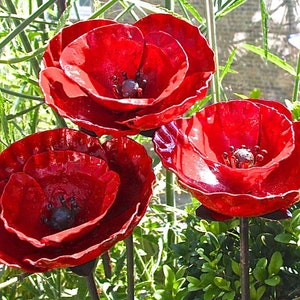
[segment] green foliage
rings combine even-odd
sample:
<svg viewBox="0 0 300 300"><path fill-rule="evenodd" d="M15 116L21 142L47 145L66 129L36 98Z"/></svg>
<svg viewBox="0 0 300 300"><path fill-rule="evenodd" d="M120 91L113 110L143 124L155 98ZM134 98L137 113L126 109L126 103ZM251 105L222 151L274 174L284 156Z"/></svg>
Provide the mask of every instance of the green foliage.
<svg viewBox="0 0 300 300"><path fill-rule="evenodd" d="M253 46L255 45L244 44L243 47L248 50L264 58L268 61L282 69L292 75L296 77L297 73L294 67L289 64L284 60L278 56L268 51L267 57L266 54L265 49L263 49L259 47Z"/></svg>
<svg viewBox="0 0 300 300"><path fill-rule="evenodd" d="M199 300L221 299L225 300L238 299L240 294L239 221L235 219L225 222L210 222L194 217L197 201L184 207L173 208L164 203L162 188L165 178L160 164L154 155L155 168L158 176L154 199L142 223L134 230L135 287L136 299ZM10 143L34 132L66 125L64 121L48 107L44 106L42 95L38 85L38 75L42 54L49 39L64 26L71 23L70 16L71 4L77 1L67 1L68 7L64 13L60 12L54 0L42 1L20 1L5 0L0 2L0 71L0 150L5 149ZM294 206L292 219L279 222L256 218L250 219L250 285L251 299L295 299L300 296L300 290L298 286L300 269L300 208ZM85 279L75 275L69 270L58 270L42 274L27 274L12 268L0 266L0 300L29 299L89 299ZM105 17L123 21L134 21L151 12L169 12L192 21L205 33L206 29L206 17L201 15L195 4L187 0L174 1L174 11L167 10L163 5L152 4L155 1L112 0L108 1L95 1L95 10L89 18ZM126 250L124 242L120 242L110 250L111 277L107 275L101 258L96 269L96 278L101 294L101 299L126 300ZM262 57L299 80L300 67L296 68L268 50L267 24L268 14L263 0L261 0L263 31L263 48L245 44L244 49ZM247 0L214 0L216 20L228 17ZM227 74L235 74L234 65L237 49L233 48L224 66L220 66L220 87ZM300 106L295 97L286 103L296 120L300 120ZM187 116L196 112L212 100L212 96L210 92L206 98L198 103L188 112ZM250 98L260 98L260 90L255 89L250 93ZM145 145L149 145L150 141L137 136L137 140ZM222 97L226 100L226 94L223 89ZM174 189L180 193L180 188L176 185Z"/></svg>
<svg viewBox="0 0 300 300"><path fill-rule="evenodd" d="M187 227L183 235L185 239L180 243L173 245L174 253L180 265L189 266L187 270L188 289L190 293L187 299L234 299L240 295L240 274L238 220L232 220L225 222L209 222L202 220L198 220L189 215L187 219ZM251 268L250 277L251 299L291 299L289 295L300 296L300 292L297 287L297 275L300 271L299 258L299 221L300 213L299 209L294 209L292 220L286 220L281 222L258 218L251 218L250 223L250 260Z"/></svg>

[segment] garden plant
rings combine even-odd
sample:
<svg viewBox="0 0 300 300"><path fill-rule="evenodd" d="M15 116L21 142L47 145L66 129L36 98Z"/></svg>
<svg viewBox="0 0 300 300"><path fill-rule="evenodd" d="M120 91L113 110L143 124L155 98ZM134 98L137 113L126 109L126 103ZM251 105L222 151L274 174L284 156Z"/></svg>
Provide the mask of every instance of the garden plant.
<svg viewBox="0 0 300 300"><path fill-rule="evenodd" d="M300 299L299 279L300 265L300 107L298 100L300 75L300 38L297 33L299 2L295 1L267 0L183 0L149 1L120 0L98 1L59 0L37 1L0 0L0 295L1 299L110 299L221 300ZM258 40L236 42L241 34L239 27L230 28L234 40L222 43L219 24L234 17L252 5L257 5L253 15L259 18ZM271 92L278 96L270 98L267 89L251 80L250 70L241 67L244 55L257 59L263 66L254 67L264 84L272 80L260 70L272 69L288 82L284 89ZM288 21L290 33L282 44L282 34L270 34L277 10L286 13L282 22ZM249 72L246 89L233 90L235 80Z"/></svg>

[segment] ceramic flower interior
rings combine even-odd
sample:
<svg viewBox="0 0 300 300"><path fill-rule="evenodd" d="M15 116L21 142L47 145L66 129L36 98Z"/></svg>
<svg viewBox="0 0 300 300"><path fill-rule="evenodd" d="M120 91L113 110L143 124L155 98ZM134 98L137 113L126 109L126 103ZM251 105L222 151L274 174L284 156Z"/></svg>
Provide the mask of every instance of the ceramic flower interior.
<svg viewBox="0 0 300 300"><path fill-rule="evenodd" d="M214 68L214 55L207 42L196 27L185 21L168 14L151 14L131 25L118 23L111 20L90 20L77 23L63 29L51 39L43 57L43 70L40 74L40 85L45 97L45 102L62 116L68 118L81 127L98 135L109 134L114 136L129 135L156 128L171 121L185 113L194 103L205 96Z"/></svg>
<svg viewBox="0 0 300 300"><path fill-rule="evenodd" d="M152 194L152 184L154 180L154 175L152 171L152 160L147 154L143 146L128 138L112 139L101 145L98 140L81 132L69 129L57 129L38 133L28 136L12 144L0 154L0 200L1 204L0 225L0 262L9 266L23 269L29 272L43 272L56 268L70 267L80 265L90 261L106 251L118 241L127 237L142 218L145 212Z"/></svg>
<svg viewBox="0 0 300 300"><path fill-rule="evenodd" d="M295 202L299 200L300 176L300 123L292 121L291 113L279 102L262 100L250 100L234 100L211 105L206 107L188 119L179 119L164 126L156 131L154 138L155 148L165 167L176 174L180 183L202 203L204 208L218 214L233 217L242 217L259 216L286 209Z"/></svg>

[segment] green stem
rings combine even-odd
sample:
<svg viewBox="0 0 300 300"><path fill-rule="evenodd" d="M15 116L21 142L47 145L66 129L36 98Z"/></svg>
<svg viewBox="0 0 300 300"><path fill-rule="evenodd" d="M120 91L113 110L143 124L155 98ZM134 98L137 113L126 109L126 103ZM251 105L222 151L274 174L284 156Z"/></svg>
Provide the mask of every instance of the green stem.
<svg viewBox="0 0 300 300"><path fill-rule="evenodd" d="M171 11L174 11L174 0L165 0L165 8L166 8Z"/></svg>
<svg viewBox="0 0 300 300"><path fill-rule="evenodd" d="M59 269L57 269L57 287L58 299L61 299L61 293L62 295L61 290L61 270Z"/></svg>
<svg viewBox="0 0 300 300"><path fill-rule="evenodd" d="M174 177L173 173L167 170L166 171L166 204L171 207L175 207L176 206L175 199L175 195L173 187L174 183ZM174 222L175 220L175 213L170 215L170 221Z"/></svg>
<svg viewBox="0 0 300 300"><path fill-rule="evenodd" d="M29 40L27 36L24 31L21 31L19 34L20 38L25 50L27 53L32 52L32 48ZM40 67L39 69L39 64L36 58L31 58L30 61L35 74L36 75L38 74ZM11 0L5 0L8 10L13 14L17 14L16 8ZM21 22L17 19L13 19L13 21L16 27L20 26Z"/></svg>
<svg viewBox="0 0 300 300"><path fill-rule="evenodd" d="M16 28L12 31L1 41L0 45L0 49L1 49L12 40L15 36L19 35L24 48L27 53L32 52L32 49L31 44L27 36L24 31L25 28L29 25L39 16L50 6L57 0L49 0L49 1L40 6L38 9L25 20L21 22L17 19L13 19L13 20L15 24ZM36 58L32 58L30 59L32 67L36 76L38 75L40 69L38 60ZM5 0L8 10L13 14L17 14L16 8L11 0Z"/></svg>
<svg viewBox="0 0 300 300"><path fill-rule="evenodd" d="M250 298L249 276L249 229L248 231L249 223L248 218L240 218L240 253L241 275L241 300L249 300Z"/></svg>
<svg viewBox="0 0 300 300"><path fill-rule="evenodd" d="M134 252L133 237L131 234L129 237L125 239L126 248L127 264L127 299L130 300L134 300L135 288L134 283L135 285L134 274Z"/></svg>
<svg viewBox="0 0 300 300"><path fill-rule="evenodd" d="M0 92L1 92L18 97L22 99L23 98L27 99L34 100L38 101L43 102L44 98L37 96L33 95L29 95L21 93L16 92L9 89L8 89L1 87L0 88Z"/></svg>
<svg viewBox="0 0 300 300"><path fill-rule="evenodd" d="M294 88L293 92L293 96L292 101L295 102L298 100L298 96L300 83L300 50L298 54L297 66L297 70L296 70L297 72L295 80Z"/></svg>
<svg viewBox="0 0 300 300"><path fill-rule="evenodd" d="M166 171L166 186L165 190L166 198L166 203L170 208L174 208L176 207L175 193L173 188L174 184L174 174L167 170ZM168 245L170 248L171 244L175 244L175 237L174 232L170 229L174 226L172 226L176 221L176 217L175 208L174 211L172 212L168 212L167 218L170 225L170 228L168 232Z"/></svg>
<svg viewBox="0 0 300 300"><path fill-rule="evenodd" d="M28 26L39 16L50 6L57 0L49 0L41 6L26 19L21 23L3 39L1 40L0 45L0 49L1 49L5 46L15 37L20 34L21 35L25 28ZM12 4L11 0L6 0L6 2L7 6L11 4ZM9 8L12 9L12 7Z"/></svg>
<svg viewBox="0 0 300 300"><path fill-rule="evenodd" d="M214 7L213 0L206 0L206 4L207 26L207 30L208 40L214 52L215 58L215 69L216 69L213 77L211 86L212 90L212 94L213 102L216 103L220 101L220 84L219 78L220 78L219 74L218 59L218 51L216 33L216 27L214 11Z"/></svg>
<svg viewBox="0 0 300 300"><path fill-rule="evenodd" d="M52 110L53 113L55 117L57 126L61 128L65 127L66 128L68 127L66 122L65 119L60 116L56 111Z"/></svg>
<svg viewBox="0 0 300 300"><path fill-rule="evenodd" d="M170 171L166 170L166 186L165 190L166 200L166 204L171 207L175 207L175 194L173 188L174 179L174 175ZM175 5L174 0L165 0L165 8L171 11L174 11ZM169 229L168 238L168 245L170 246L175 241L175 237ZM168 220L171 225L175 222L175 217L176 219L175 213L170 214L169 212L167 216Z"/></svg>

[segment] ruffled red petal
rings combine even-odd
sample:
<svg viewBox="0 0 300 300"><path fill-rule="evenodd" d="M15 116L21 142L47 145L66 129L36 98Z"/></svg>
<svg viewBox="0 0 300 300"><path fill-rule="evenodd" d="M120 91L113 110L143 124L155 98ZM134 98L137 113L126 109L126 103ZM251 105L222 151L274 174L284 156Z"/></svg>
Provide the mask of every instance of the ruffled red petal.
<svg viewBox="0 0 300 300"><path fill-rule="evenodd" d="M118 112L113 110L107 109L94 101L86 94L81 89L78 85L67 77L60 69L54 68L48 68L41 72L40 79L40 84L45 96L45 102L55 110L63 117L68 118L76 124L86 129L94 132L99 136L106 134L110 134L114 136L129 135L137 134L140 130L128 128L128 127L120 123L133 114L128 115L125 113L121 114Z"/></svg>
<svg viewBox="0 0 300 300"><path fill-rule="evenodd" d="M145 37L145 46L143 58L140 69L140 73L142 74L142 78L146 80L146 82L143 96L155 98L154 104L164 99L172 93L174 89L178 88L185 78L189 66L188 62L188 58L181 46L173 37L163 32L152 32Z"/></svg>
<svg viewBox="0 0 300 300"><path fill-rule="evenodd" d="M67 240L71 240L83 235L98 223L107 212L113 203L117 193L119 184L119 177L116 173L109 170L107 165L104 161L92 156L81 153L68 151L54 151L39 154L32 156L27 162L24 168L26 174L22 173L13 174L5 188L2 198L2 216L8 230L16 233L20 238L31 242L37 247L60 243ZM70 229L58 232L44 222L43 218L51 219L51 212L47 207L50 203L54 208L62 205L59 199L62 195L67 202L73 197L78 207L78 211L76 215L74 226ZM67 204L70 209L70 202Z"/></svg>
<svg viewBox="0 0 300 300"><path fill-rule="evenodd" d="M5 225L6 230L17 235L19 239L31 243L36 246L41 246L38 240L45 232L49 232L50 227L45 225L42 221L43 210L45 210L49 200L44 191L35 179L25 173L14 173L10 178L4 189L1 199L1 218Z"/></svg>
<svg viewBox="0 0 300 300"><path fill-rule="evenodd" d="M94 147L99 140L86 136L87 145L80 145L86 134L67 129L58 129L52 131L41 133L32 138L28 137L16 143L22 143L25 148L32 146L31 142L37 141L36 152L22 163L25 172L11 175L11 182L5 187L3 215L6 222L8 217L4 210L12 208L14 212L8 219L10 224L9 231L5 229L1 218L0 221L0 234L2 242L0 249L0 261L10 266L19 268L31 272L45 272L55 268L75 266L88 262L106 251L118 241L127 237L138 223L147 209L152 193L152 185L155 178L152 169L152 162L143 146L127 138L113 139L106 143L103 149L98 143L100 150ZM56 194L63 190L67 194L66 199L75 192L75 200L80 208L84 203L85 209L81 216L86 224L79 224L77 228L83 226L89 230L83 228L76 232L76 227L43 237L45 244L41 249L33 240L40 235L39 229L32 226L19 226L18 220L14 216L31 210L31 203L34 207L33 219L42 226L39 213L43 214L46 201L43 195L48 199L50 195L54 195L53 199L59 200ZM74 148L81 148L85 151L90 149L92 153L101 154L109 164L109 170L114 169L120 173L121 185L114 203L109 209L110 201L116 190L114 172L108 170L103 164L103 160L73 151L55 151L46 141L47 136L54 141L55 147L62 148L64 141ZM73 187L81 183L81 188L86 187L85 177L93 178L94 188L89 184L89 189L94 193L89 198L89 203L82 202L80 197L87 195ZM25 198L32 201L22 201L21 189L12 189L17 184L26 189ZM70 176L68 182L60 177L63 168ZM9 190L14 190L11 195L18 196L16 202L12 201L9 196ZM41 151L39 143L45 139L45 151ZM42 200L38 206L34 201L37 196ZM21 239L21 233L28 234L28 238ZM18 227L14 233L10 232L13 227ZM104 199L103 206L99 202L100 198ZM94 226L90 226L89 216ZM31 154L35 150L26 150ZM59 131L62 135L59 142ZM125 188L132 185L134 188ZM21 150L21 146L15 148ZM97 181L101 181L99 187ZM60 182L56 181L59 176ZM83 175L85 169L87 173ZM97 222L93 221L98 218Z"/></svg>
<svg viewBox="0 0 300 300"><path fill-rule="evenodd" d="M179 182L197 198L207 208L223 215L244 217L264 215L287 208L294 203L299 200L299 183L296 179L300 174L300 169L295 162L300 154L300 123L291 123L286 116L285 109L278 110L261 103L253 104L247 101L233 101L228 103L221 103L205 108L190 119L180 119L162 127L156 131L154 138L155 149L161 158L164 166L174 172L178 176ZM264 166L253 167L248 169L235 169L224 165L221 160L221 152L226 145L231 145L231 138L234 143L248 146L245 142L261 145L269 152ZM219 112L217 106L222 107ZM244 188L251 187L250 191Z"/></svg>
<svg viewBox="0 0 300 300"><path fill-rule="evenodd" d="M61 54L64 48L70 43L82 35L96 28L116 23L116 22L112 20L100 19L96 19L92 20L89 20L78 22L69 26L65 27L54 36L50 41L45 51L43 58L43 67L61 67L59 62Z"/></svg>
<svg viewBox="0 0 300 300"><path fill-rule="evenodd" d="M53 251L53 247L42 248L39 252L33 250L33 251L26 253L23 259L24 263L35 268L40 272L45 272L57 268L64 268L83 264L94 259L108 250L119 241L124 239L129 236L134 228L132 225L133 221L136 217L138 210L139 204L134 205L136 206L130 208L129 210L118 216L117 223L115 219L108 219L104 222L100 222L97 227L84 237L84 243L82 239L76 241L78 242L67 243L63 243L60 248L57 248L58 251Z"/></svg>
<svg viewBox="0 0 300 300"><path fill-rule="evenodd" d="M281 161L277 169L273 172L263 181L262 185L262 189L266 190L272 194L282 194L287 193L290 191L298 191L300 184L299 180L300 176L300 166L298 166L298 163L300 155L300 122L294 122L293 126L295 134L295 148L291 155L286 159Z"/></svg>
<svg viewBox="0 0 300 300"><path fill-rule="evenodd" d="M299 200L299 193L295 190L290 192L286 194L274 195L263 197L256 197L252 195L247 194L243 194L215 193L205 193L198 189L185 185L185 183L181 182L200 202L208 208L214 211L225 215L237 217L248 217L261 216L278 210L287 208Z"/></svg>
<svg viewBox="0 0 300 300"><path fill-rule="evenodd" d="M86 25L82 22L83 28L78 37L73 31L72 25L64 34L60 34L51 41L45 55L48 57L52 50L58 52L54 60L60 59L61 66L49 62L46 68L53 66L63 69L63 75L59 74L59 70L52 70L48 72L41 72L40 79L40 84L45 95L45 101L60 114L87 130L94 132L98 135L107 134L118 136L133 134L158 127L182 115L197 101L205 96L211 76L214 71L213 53L197 27L168 14L152 14L131 25L115 23L109 24L103 21L103 26L95 24L95 29L91 31L92 23ZM130 98L123 98L120 89L124 78L124 71L129 79L139 83L138 97ZM65 42L61 41L69 29L74 40L67 38ZM55 80L56 74L60 76L60 81ZM70 80L62 77L67 75Z"/></svg>
<svg viewBox="0 0 300 300"><path fill-rule="evenodd" d="M263 179L278 166L278 163L290 155L294 149L294 134L292 123L283 115L273 108L265 106L258 106L248 101L240 100L226 102L220 103L206 107L189 120L182 120L178 121L178 126L184 133L195 147L210 168L215 169L215 173L219 181L228 186L237 193L254 193L259 196L259 187ZM255 145L267 151L261 164L248 169L233 168L225 164L223 156L224 152L230 153L230 145L237 149L244 145L254 153ZM273 121L277 125L275 128ZM273 120L272 124L269 120Z"/></svg>
<svg viewBox="0 0 300 300"><path fill-rule="evenodd" d="M1 219L0 224L0 235L1 239L0 256L0 262L10 267L18 268L31 273L42 271L35 265L31 265L25 262L24 257L29 253L35 252L39 251L29 243L18 238L17 235L11 233L5 229L4 224Z"/></svg>
<svg viewBox="0 0 300 300"><path fill-rule="evenodd" d="M145 36L151 32L155 32L162 31L168 33L177 40L182 46L187 54L189 58L189 65L190 65L188 73L189 74L196 72L213 72L215 68L214 63L214 55L205 38L202 36L197 27L185 21L175 17L169 14L151 14L136 22L134 25L138 27L142 31Z"/></svg>
<svg viewBox="0 0 300 300"><path fill-rule="evenodd" d="M206 93L209 85L212 74L210 73L195 73L186 77L180 87L180 88L174 90L172 94L156 104L147 108L139 110L133 118L128 118L127 120L119 123L132 128L143 130L147 130L160 127L161 125L166 124L181 116L191 108L197 101L202 100ZM194 90L194 94L190 92Z"/></svg>
<svg viewBox="0 0 300 300"><path fill-rule="evenodd" d="M267 107L271 107L275 109L280 113L284 115L291 121L293 121L292 112L285 106L281 103L277 101L260 99L247 99L247 100L257 104L260 105L266 105Z"/></svg>
<svg viewBox="0 0 300 300"><path fill-rule="evenodd" d="M139 209L138 218L141 218L145 212L152 193L152 185L155 179L152 169L152 160L148 155L144 147L140 147L140 145L130 139L122 137L124 138L114 139L106 142L103 146L106 150L108 158L108 162L110 169L111 169L118 173L121 179L121 183L115 203L107 217L109 218L115 216L134 205L134 203L142 203ZM118 203L124 203L121 207Z"/></svg>
<svg viewBox="0 0 300 300"><path fill-rule="evenodd" d="M61 128L59 129L46 131L33 134L12 144L3 151L0 155L0 196L4 186L8 180L9 176L13 173L22 171L24 165L29 158L30 157L35 154L51 150L72 150L85 153L102 158L104 158L105 154L98 140L79 131L65 128Z"/></svg>
<svg viewBox="0 0 300 300"><path fill-rule="evenodd" d="M144 44L144 40L143 36L138 28L130 25L120 24L115 24L98 28L83 35L68 45L63 51L60 59L61 65L66 75L76 82L79 86L97 99L100 96L111 98L115 98L113 86L114 84L113 77L122 78L122 72L126 72L129 78L134 78L139 69L143 53Z"/></svg>

